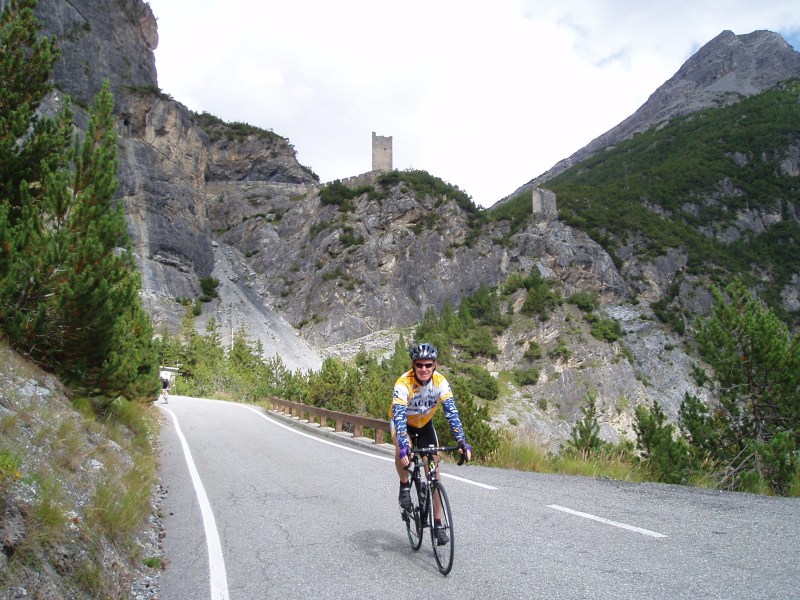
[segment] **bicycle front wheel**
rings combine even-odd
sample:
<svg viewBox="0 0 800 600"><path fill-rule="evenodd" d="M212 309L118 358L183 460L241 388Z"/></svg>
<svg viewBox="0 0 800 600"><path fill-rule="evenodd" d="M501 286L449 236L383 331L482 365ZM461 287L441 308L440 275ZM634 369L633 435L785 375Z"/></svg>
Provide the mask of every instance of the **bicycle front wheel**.
<svg viewBox="0 0 800 600"><path fill-rule="evenodd" d="M427 500L427 490L421 487L417 481L412 487L411 491L412 511L404 513L404 519L406 524L409 541L413 550L416 551L421 547L423 536L424 525L426 516L424 512L424 508Z"/></svg>
<svg viewBox="0 0 800 600"><path fill-rule="evenodd" d="M442 543L443 539L441 540L437 539L437 531L435 530L434 521L433 510L430 511L431 536L433 547L433 551L439 570L443 575L447 575L452 568L454 557L454 535L451 510L447 494L441 482L439 482L432 491L431 498L432 502L441 501L441 521L440 526L447 539L447 543Z"/></svg>

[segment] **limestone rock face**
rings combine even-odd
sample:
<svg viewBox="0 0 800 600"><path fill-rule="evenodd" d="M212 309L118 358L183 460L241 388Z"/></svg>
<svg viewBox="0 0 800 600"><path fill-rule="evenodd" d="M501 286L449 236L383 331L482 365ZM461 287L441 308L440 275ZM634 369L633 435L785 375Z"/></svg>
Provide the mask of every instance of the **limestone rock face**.
<svg viewBox="0 0 800 600"><path fill-rule="evenodd" d="M221 138L212 141L209 147L209 159L205 174L206 182L219 182L252 181L275 182L298 184L314 184L317 178L298 163L295 150L284 138L276 135L268 136L249 135L238 139Z"/></svg>
<svg viewBox="0 0 800 600"><path fill-rule="evenodd" d="M118 0L112 3L89 0L40 0L35 12L44 25L43 34L58 38L63 59L56 65L54 76L59 88L88 106L107 78L115 97L119 97L123 87L155 87L157 81L154 51L158 44L157 23L148 3L138 0Z"/></svg>
<svg viewBox="0 0 800 600"><path fill-rule="evenodd" d="M119 133L119 199L125 204L133 246L142 273L144 302L158 330L162 325L175 332L179 326L186 308L177 299L193 300L200 296L199 279L218 272L206 187L207 176L212 181L219 178L235 180L261 179L304 182L316 181L316 177L297 163L295 150L280 136L229 143L223 139L212 142L187 107L159 92L154 54L158 41L156 20L148 4L140 0L120 0L109 4L85 0L40 0L35 12L44 24L43 34L57 38L63 56L54 69L55 91L42 105L42 113L51 114L61 109L64 91L72 97L78 126L86 125L88 115L82 107L90 105L105 79L110 81L115 100L115 112ZM319 359L286 322L274 317L271 323L292 333L280 335L281 350L288 356L308 356L286 364L290 369L318 366ZM225 284L237 288L224 296L247 301L254 314L266 310L262 301L251 292L243 296L233 293L246 284L225 279ZM277 339L268 331L255 329L253 337L265 343L265 353L273 355L271 341ZM297 339L297 351L286 346ZM230 318L223 325L240 322ZM229 337L233 328L223 329Z"/></svg>

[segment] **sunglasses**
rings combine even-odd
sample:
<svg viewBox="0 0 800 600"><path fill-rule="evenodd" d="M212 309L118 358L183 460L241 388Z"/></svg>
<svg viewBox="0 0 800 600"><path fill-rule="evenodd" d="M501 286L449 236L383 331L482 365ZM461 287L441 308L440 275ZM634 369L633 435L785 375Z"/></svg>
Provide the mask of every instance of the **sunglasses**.
<svg viewBox="0 0 800 600"><path fill-rule="evenodd" d="M425 369L430 369L433 367L433 363L415 363L414 366L415 368L420 369L424 368Z"/></svg>

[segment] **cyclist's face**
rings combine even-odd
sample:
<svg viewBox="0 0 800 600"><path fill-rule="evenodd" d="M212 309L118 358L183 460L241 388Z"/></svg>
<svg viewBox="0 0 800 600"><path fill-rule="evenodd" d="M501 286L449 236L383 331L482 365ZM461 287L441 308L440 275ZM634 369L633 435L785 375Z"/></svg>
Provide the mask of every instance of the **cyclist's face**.
<svg viewBox="0 0 800 600"><path fill-rule="evenodd" d="M424 383L430 380L434 371L436 366L436 362L429 359L425 359L412 362L416 378L420 381Z"/></svg>

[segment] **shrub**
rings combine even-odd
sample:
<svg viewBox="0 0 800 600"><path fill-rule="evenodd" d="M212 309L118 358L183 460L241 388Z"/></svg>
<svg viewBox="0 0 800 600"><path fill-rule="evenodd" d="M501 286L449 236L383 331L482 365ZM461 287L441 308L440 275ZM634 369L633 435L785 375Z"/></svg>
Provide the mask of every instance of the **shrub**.
<svg viewBox="0 0 800 600"><path fill-rule="evenodd" d="M688 445L683 438L673 439L674 428L673 424L667 422L666 416L657 401L651 410L644 406L637 406L635 413L636 421L634 425L637 437L637 447L642 454L642 460L646 463L656 480L667 483L684 483L687 479L690 469L690 455Z"/></svg>
<svg viewBox="0 0 800 600"><path fill-rule="evenodd" d="M199 281L201 289L201 293L200 300L203 302L210 302L213 298L218 297L218 287L220 282L212 276L204 276L206 277L201 277Z"/></svg>
<svg viewBox="0 0 800 600"><path fill-rule="evenodd" d="M597 411L596 396L592 394L587 394L584 404L581 409L583 417L574 424L571 431L571 437L567 442L568 448L582 457L585 458L597 453L604 448L605 444L599 435L600 427L597 417Z"/></svg>
<svg viewBox="0 0 800 600"><path fill-rule="evenodd" d="M566 301L576 306L583 312L590 313L598 308L599 304L598 294L581 291L573 294Z"/></svg>
<svg viewBox="0 0 800 600"><path fill-rule="evenodd" d="M513 377L516 384L522 386L531 385L535 385L539 380L540 373L538 369L532 367L527 369L518 369L513 371Z"/></svg>
<svg viewBox="0 0 800 600"><path fill-rule="evenodd" d="M588 315L584 318L590 323L590 329L592 336L601 341L612 342L616 341L622 337L622 332L621 327L618 321L614 319L606 318L595 315Z"/></svg>

